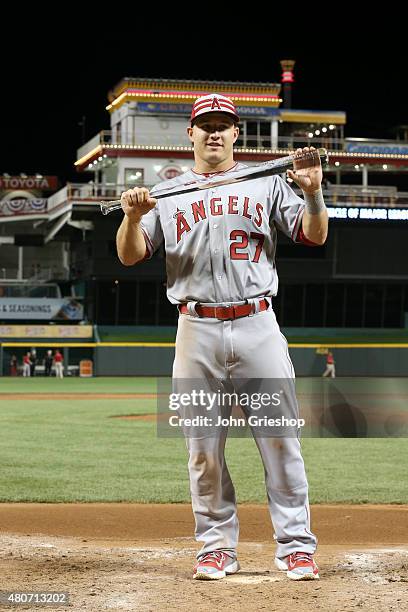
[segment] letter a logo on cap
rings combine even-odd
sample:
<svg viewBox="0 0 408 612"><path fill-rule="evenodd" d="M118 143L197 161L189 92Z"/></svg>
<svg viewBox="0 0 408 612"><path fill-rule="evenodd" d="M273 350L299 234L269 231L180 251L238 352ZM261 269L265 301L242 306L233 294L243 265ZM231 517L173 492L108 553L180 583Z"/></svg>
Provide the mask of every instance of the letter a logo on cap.
<svg viewBox="0 0 408 612"><path fill-rule="evenodd" d="M239 122L239 117L233 102L231 99L221 94L211 93L200 97L196 99L192 108L191 119L192 123L196 117L209 112L221 112L226 113L234 117L235 122Z"/></svg>
<svg viewBox="0 0 408 612"><path fill-rule="evenodd" d="M221 111L222 110L221 107L220 103L217 97L214 97L212 102L211 109L211 110L218 109Z"/></svg>

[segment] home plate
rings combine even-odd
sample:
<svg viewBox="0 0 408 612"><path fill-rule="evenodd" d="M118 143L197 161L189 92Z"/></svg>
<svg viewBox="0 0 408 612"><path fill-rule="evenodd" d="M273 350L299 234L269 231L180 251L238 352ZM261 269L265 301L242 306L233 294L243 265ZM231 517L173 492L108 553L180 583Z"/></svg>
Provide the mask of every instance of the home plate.
<svg viewBox="0 0 408 612"><path fill-rule="evenodd" d="M251 584L256 584L268 582L268 583L273 582L277 582L282 580L282 578L278 576L271 576L262 574L258 575L238 574L230 575L227 578L228 583Z"/></svg>

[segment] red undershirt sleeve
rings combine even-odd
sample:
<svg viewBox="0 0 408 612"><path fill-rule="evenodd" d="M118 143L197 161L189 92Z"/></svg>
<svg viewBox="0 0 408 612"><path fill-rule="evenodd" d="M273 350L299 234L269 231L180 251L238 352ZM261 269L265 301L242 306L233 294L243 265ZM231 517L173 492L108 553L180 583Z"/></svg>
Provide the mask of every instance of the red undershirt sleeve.
<svg viewBox="0 0 408 612"><path fill-rule="evenodd" d="M303 229L303 225L301 224L297 233L295 243L299 243L304 244L308 246L322 246L310 240L305 236ZM302 222L303 224L303 219Z"/></svg>

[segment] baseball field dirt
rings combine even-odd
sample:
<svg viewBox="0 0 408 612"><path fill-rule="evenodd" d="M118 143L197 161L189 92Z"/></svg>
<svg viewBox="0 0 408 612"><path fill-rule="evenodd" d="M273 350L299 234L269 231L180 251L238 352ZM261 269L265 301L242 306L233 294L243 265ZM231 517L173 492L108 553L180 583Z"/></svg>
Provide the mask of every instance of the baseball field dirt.
<svg viewBox="0 0 408 612"><path fill-rule="evenodd" d="M189 504L0 504L0 591L64 591L69 593L69 609L93 612L101 610L183 611L216 609L286 611L290 609L342 612L359 610L404 612L408 609L408 506L352 505L317 505L312 507L312 528L320 540L316 557L322 578L318 581L293 582L273 566L274 545L267 507L260 505L240 505L239 510L241 532L238 552L242 570L220 581L192 581L192 569L199 546L193 537L194 525ZM39 606L19 605L16 609L39 610Z"/></svg>

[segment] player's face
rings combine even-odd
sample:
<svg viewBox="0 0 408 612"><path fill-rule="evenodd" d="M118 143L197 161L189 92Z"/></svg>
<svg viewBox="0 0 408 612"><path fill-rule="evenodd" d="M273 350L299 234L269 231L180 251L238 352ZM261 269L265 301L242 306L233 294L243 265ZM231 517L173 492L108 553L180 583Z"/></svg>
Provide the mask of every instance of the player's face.
<svg viewBox="0 0 408 612"><path fill-rule="evenodd" d="M211 112L197 118L193 126L187 129L190 140L194 146L194 152L196 159L203 161L212 166L216 166L225 162L233 159L233 145L238 138L239 130L235 125L232 119L223 113Z"/></svg>

